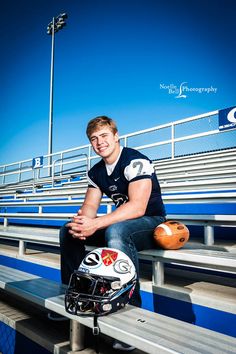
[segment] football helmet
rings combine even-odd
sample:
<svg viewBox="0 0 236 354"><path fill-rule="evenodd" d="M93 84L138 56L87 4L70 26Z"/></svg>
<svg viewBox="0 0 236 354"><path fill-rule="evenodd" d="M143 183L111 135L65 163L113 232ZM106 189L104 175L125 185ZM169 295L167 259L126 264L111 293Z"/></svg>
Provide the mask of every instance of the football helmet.
<svg viewBox="0 0 236 354"><path fill-rule="evenodd" d="M114 312L123 307L128 303L132 295L136 282L137 277L135 268L133 263L127 255L120 250L108 248L97 248L86 255L78 269L72 273L68 287L65 296L65 308L67 312L76 315L103 315Z"/></svg>

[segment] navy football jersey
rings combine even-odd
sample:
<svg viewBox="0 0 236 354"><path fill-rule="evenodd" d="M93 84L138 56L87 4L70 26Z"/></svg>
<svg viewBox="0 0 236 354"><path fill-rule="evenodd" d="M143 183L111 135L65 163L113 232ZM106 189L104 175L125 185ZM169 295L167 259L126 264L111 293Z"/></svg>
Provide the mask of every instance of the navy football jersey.
<svg viewBox="0 0 236 354"><path fill-rule="evenodd" d="M136 150L124 147L121 152L120 156L113 170L109 176L105 163L102 159L89 170L88 175L89 188L99 188L101 192L113 200L117 208L128 201L128 187L131 182L149 177L152 181L152 190L145 214L149 216L165 216L165 210L162 199L161 194L160 186L151 162L147 157Z"/></svg>

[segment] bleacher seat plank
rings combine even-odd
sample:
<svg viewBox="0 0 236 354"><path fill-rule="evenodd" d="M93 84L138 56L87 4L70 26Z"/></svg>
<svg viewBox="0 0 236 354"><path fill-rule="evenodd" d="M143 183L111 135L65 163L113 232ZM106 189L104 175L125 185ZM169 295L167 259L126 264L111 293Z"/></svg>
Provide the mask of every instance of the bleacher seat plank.
<svg viewBox="0 0 236 354"><path fill-rule="evenodd" d="M216 251L203 248L196 248L190 249L188 247L177 250L166 250L156 249L144 250L139 252L139 259L147 260L152 262L153 268L152 274L153 280L153 284L157 286L164 286L164 263L186 265L198 267L205 269L217 270L223 272L236 273L236 255L233 251L232 253L224 251Z"/></svg>
<svg viewBox="0 0 236 354"><path fill-rule="evenodd" d="M199 215L193 214L189 215L185 214L168 214L166 218L170 220L173 219L178 220L188 225L199 225L204 226L204 243L207 245L214 245L214 226L227 226L236 227L236 215L225 215L223 214L219 215L203 214ZM72 217L73 217L74 213L44 213L39 211L38 213L26 213L22 212L16 213L0 213L0 218L3 218L3 226L0 225L0 236L13 237L13 234L7 233L11 226L7 230L8 221L11 219L37 219L42 221L45 220L64 220L65 222ZM103 203L107 206L107 212L110 212L112 209L112 202L108 201ZM38 239L37 234L33 231L35 243ZM17 228L15 228L14 231L16 239L18 238L17 233ZM21 230L23 226L19 226L19 230ZM29 229L25 229L27 235ZM39 230L38 226L35 230ZM104 214L98 214L99 216Z"/></svg>
<svg viewBox="0 0 236 354"><path fill-rule="evenodd" d="M44 307L45 300L50 297L57 296L65 293L65 287L58 282L49 280L29 273L10 268L6 266L0 265L0 288L13 294L21 297L36 304Z"/></svg>
<svg viewBox="0 0 236 354"><path fill-rule="evenodd" d="M188 354L205 353L235 353L236 339L231 337L227 336L181 321L142 309L129 306L127 308L111 315L98 318L98 322L101 332L116 339L121 340L149 354L174 353L184 353ZM61 314L65 314L63 295L55 298L46 300L46 307ZM82 324L89 327L93 326L92 318L84 317L80 317L79 320ZM78 316L68 315L73 320L78 320Z"/></svg>
<svg viewBox="0 0 236 354"><path fill-rule="evenodd" d="M210 267L223 270L228 271L236 272L236 254L228 252L210 250L206 249L187 249L183 248L178 250L164 250L158 249L144 250L139 252L139 258L154 261L162 261L166 263L176 262L177 263L188 263Z"/></svg>
<svg viewBox="0 0 236 354"><path fill-rule="evenodd" d="M229 225L231 226L235 225L236 227L236 215L218 214L169 214L168 216L167 214L167 219L176 219L186 221L186 222L191 221L196 222L194 221L207 222L213 222L220 223L220 225L224 225L230 223Z"/></svg>
<svg viewBox="0 0 236 354"><path fill-rule="evenodd" d="M58 229L48 228L44 228L17 226L11 226L5 227L1 225L0 228L0 237L3 238L9 239L22 240L28 242L32 242L45 244L58 246L59 244L59 231Z"/></svg>
<svg viewBox="0 0 236 354"><path fill-rule="evenodd" d="M0 266L0 287L1 289L5 289L7 287L8 283L12 283L17 282L26 281L34 279L38 279L39 277L29 273L21 272L23 271L14 270L11 268L1 265Z"/></svg>

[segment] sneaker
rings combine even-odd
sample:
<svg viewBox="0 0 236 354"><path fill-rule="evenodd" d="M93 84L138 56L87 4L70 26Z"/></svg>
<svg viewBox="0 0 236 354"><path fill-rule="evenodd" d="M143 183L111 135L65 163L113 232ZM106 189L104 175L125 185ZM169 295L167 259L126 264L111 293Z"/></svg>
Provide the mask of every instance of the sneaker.
<svg viewBox="0 0 236 354"><path fill-rule="evenodd" d="M116 339L113 343L113 349L123 351L132 351L136 348L133 346L131 346L127 344L117 340Z"/></svg>
<svg viewBox="0 0 236 354"><path fill-rule="evenodd" d="M48 319L52 320L53 321L65 321L70 319L57 313L52 311L50 311L47 315Z"/></svg>

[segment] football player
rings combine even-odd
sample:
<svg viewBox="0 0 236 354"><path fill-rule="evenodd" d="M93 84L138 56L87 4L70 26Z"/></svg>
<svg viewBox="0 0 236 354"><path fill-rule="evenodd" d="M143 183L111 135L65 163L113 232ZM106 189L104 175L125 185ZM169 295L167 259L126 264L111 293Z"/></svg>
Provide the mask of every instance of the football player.
<svg viewBox="0 0 236 354"><path fill-rule="evenodd" d="M104 246L120 250L127 254L134 263L137 274L137 281L139 276L138 251L154 247L153 230L161 223L165 221L165 210L162 199L159 183L152 164L149 158L138 151L131 148L121 146L116 123L110 117L100 116L91 120L88 124L86 132L89 140L95 153L102 158L88 171L88 187L83 204L78 213L71 221L62 227L60 231L61 267L62 282L68 285L72 272L78 268L85 256L85 245ZM115 207L112 212L98 217L97 214L103 195L105 195L113 200ZM138 280L129 304L136 306L141 306L141 301L139 281Z"/></svg>

